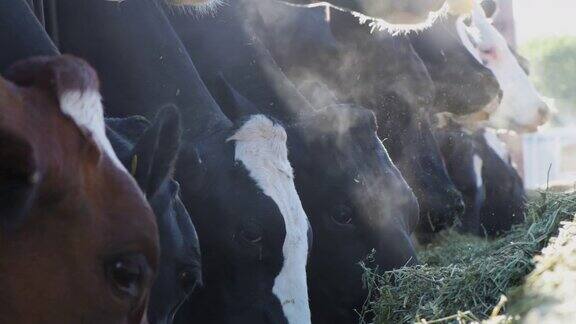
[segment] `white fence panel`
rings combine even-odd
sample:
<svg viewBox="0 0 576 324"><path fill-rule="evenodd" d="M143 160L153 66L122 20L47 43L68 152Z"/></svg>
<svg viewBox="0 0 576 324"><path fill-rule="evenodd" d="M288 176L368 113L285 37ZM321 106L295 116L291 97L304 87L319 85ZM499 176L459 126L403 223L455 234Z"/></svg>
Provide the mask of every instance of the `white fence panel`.
<svg viewBox="0 0 576 324"><path fill-rule="evenodd" d="M529 189L544 188L549 184L553 184L560 183L567 184L576 182L576 129L568 128L559 128L532 134L523 135L523 166L525 187Z"/></svg>

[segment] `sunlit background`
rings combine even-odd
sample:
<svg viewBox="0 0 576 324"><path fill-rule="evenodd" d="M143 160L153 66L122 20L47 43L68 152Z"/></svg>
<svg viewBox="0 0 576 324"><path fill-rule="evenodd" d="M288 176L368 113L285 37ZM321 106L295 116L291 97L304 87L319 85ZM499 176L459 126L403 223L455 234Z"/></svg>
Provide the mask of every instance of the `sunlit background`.
<svg viewBox="0 0 576 324"><path fill-rule="evenodd" d="M520 46L531 40L545 37L558 36L576 36L576 16L574 11L576 8L576 1L572 0L515 0L514 5L518 42Z"/></svg>
<svg viewBox="0 0 576 324"><path fill-rule="evenodd" d="M516 44L521 54L530 60L531 78L542 95L550 98L558 112L552 121L537 134L523 136L515 141L516 156L515 160L528 188L543 188L551 186L573 187L576 180L576 13L576 0L499 0L504 4L513 2L513 11L515 35L510 37Z"/></svg>

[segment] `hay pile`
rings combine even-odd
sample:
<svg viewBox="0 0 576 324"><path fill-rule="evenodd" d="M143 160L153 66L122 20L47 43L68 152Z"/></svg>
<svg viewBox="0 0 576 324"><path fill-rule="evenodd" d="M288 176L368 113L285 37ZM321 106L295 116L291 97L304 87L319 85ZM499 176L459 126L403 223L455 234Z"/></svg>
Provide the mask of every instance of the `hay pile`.
<svg viewBox="0 0 576 324"><path fill-rule="evenodd" d="M532 201L528 208L526 223L516 227L505 236L495 240L488 240L463 235L450 231L441 235L438 241L420 253L421 265L397 270L382 274L366 268L365 283L369 290L371 297L362 311L363 323L367 323L368 317L372 323L411 323L421 321L426 323L479 321L506 310L506 305L501 300L502 296L511 293L511 289L520 286L526 277L534 268L534 256L539 253L558 232L558 228L561 222L571 220L576 213L576 194L564 194L542 193L540 197ZM515 294L529 295L528 291Z"/></svg>
<svg viewBox="0 0 576 324"><path fill-rule="evenodd" d="M576 219L570 222L563 222L558 237L552 239L549 245L542 251L542 255L536 257L536 266L533 272L527 277L526 281L520 290L516 292L511 308L511 314L520 315L524 323L532 324L547 323L574 323L574 317L576 310Z"/></svg>

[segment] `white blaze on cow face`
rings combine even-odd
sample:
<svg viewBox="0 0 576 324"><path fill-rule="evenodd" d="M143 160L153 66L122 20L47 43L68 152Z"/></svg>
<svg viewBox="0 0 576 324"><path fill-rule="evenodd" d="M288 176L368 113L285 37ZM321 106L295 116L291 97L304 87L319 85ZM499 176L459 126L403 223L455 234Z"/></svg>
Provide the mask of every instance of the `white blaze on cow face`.
<svg viewBox="0 0 576 324"><path fill-rule="evenodd" d="M103 108L100 93L96 90L88 89L84 91L76 90L66 91L61 94L59 99L62 112L73 120L82 130L87 131L103 153L109 157L117 168L127 172L125 168L118 158L109 141L106 135Z"/></svg>
<svg viewBox="0 0 576 324"><path fill-rule="evenodd" d="M482 174L483 160L476 154L474 154L473 159L473 166L475 177L476 183L476 187L479 188L483 186Z"/></svg>
<svg viewBox="0 0 576 324"><path fill-rule="evenodd" d="M465 46L478 61L488 67L496 77L503 92L502 100L498 108L490 115L490 123L493 127L512 129L523 132L533 131L548 120L551 113L550 109L542 98L510 49L506 40L491 23L478 3L475 3L472 13L471 26L466 26L462 16L457 22L457 28L460 38Z"/></svg>
<svg viewBox="0 0 576 324"><path fill-rule="evenodd" d="M279 299L288 322L294 324L311 323L308 299L308 292L306 274L306 267L308 252L308 221L295 187L292 168L289 162L286 143L287 136L283 127L275 124L269 119L263 115L253 115L229 140L235 140L235 159L242 162L260 189L276 203L284 219L286 235L283 247L283 267L274 282L273 293Z"/></svg>

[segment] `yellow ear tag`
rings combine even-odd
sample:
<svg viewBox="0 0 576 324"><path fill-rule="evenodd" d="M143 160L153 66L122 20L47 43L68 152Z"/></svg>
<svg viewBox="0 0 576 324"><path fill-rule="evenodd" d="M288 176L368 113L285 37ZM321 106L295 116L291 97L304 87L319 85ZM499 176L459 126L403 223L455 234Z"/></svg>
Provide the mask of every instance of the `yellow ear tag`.
<svg viewBox="0 0 576 324"><path fill-rule="evenodd" d="M138 161L138 156L136 155L133 156L131 163L131 172L130 172L132 176L136 176L135 175L137 169Z"/></svg>
<svg viewBox="0 0 576 324"><path fill-rule="evenodd" d="M474 5L474 0L448 0L449 9L449 13L453 15L458 15L456 16L470 14L473 9Z"/></svg>

